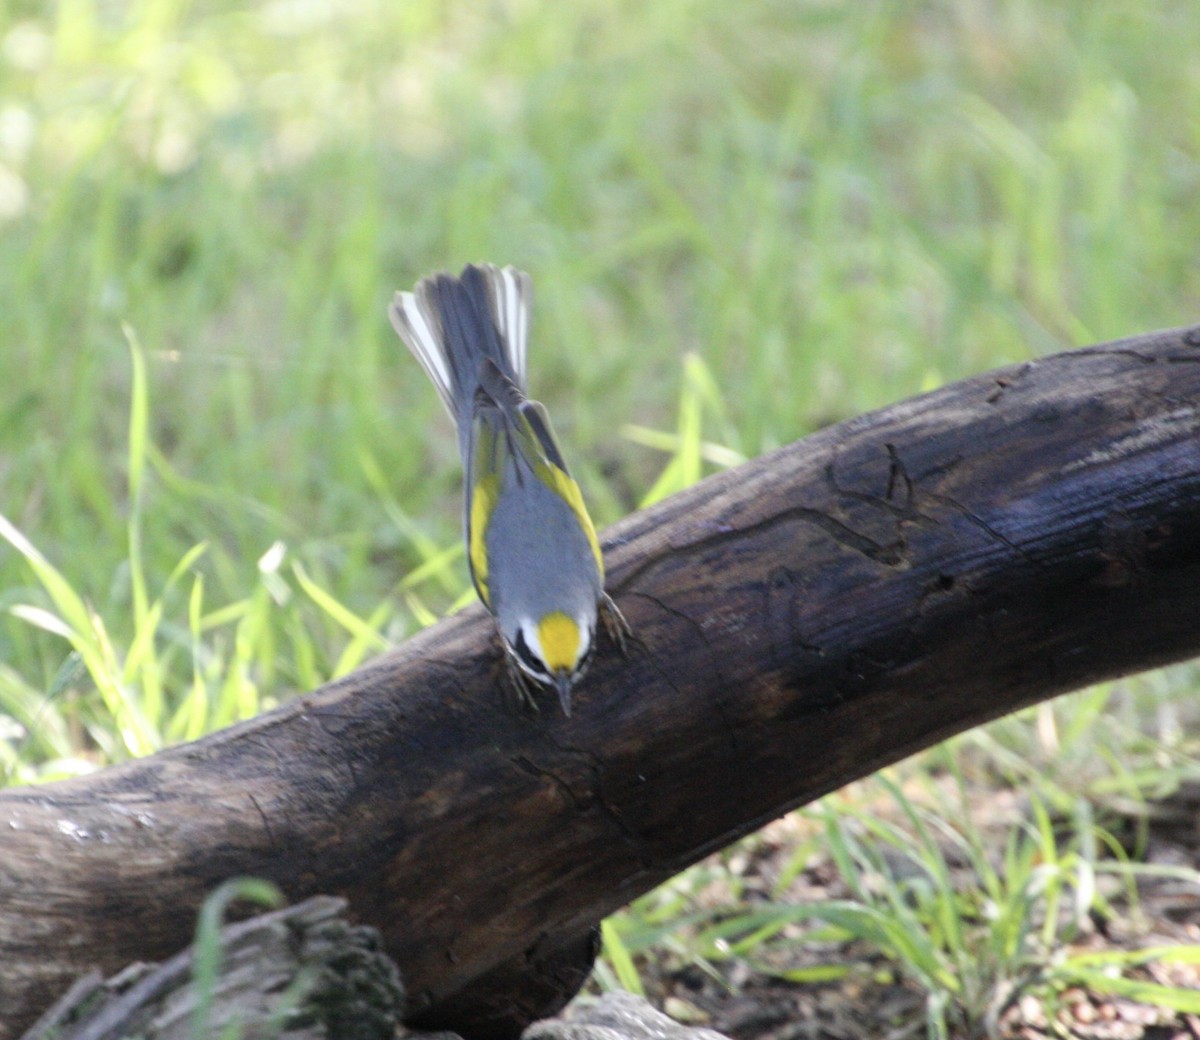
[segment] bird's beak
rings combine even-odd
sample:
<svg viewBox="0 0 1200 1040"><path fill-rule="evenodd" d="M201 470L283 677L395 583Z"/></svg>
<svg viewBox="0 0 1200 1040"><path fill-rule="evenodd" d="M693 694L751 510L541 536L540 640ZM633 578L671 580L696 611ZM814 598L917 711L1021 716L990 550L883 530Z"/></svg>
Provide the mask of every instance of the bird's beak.
<svg viewBox="0 0 1200 1040"><path fill-rule="evenodd" d="M554 678L554 685L556 690L565 716L570 718L571 712L571 676L565 672L558 672Z"/></svg>

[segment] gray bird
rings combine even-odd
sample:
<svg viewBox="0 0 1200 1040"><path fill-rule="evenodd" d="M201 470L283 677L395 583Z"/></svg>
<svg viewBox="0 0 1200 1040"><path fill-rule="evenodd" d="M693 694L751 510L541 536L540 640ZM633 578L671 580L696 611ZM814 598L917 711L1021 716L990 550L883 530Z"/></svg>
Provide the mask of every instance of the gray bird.
<svg viewBox="0 0 1200 1040"><path fill-rule="evenodd" d="M525 676L556 690L564 713L570 716L572 686L583 676L595 650L597 622L602 615L622 646L625 621L604 588L604 564L597 537L577 483L570 475L543 405L526 397L526 351L532 292L530 275L513 268L468 264L458 277L443 272L421 280L412 293L398 291L388 312L392 325L429 376L456 425L465 474L465 526L470 574L479 598L495 618L515 685L528 698Z"/></svg>

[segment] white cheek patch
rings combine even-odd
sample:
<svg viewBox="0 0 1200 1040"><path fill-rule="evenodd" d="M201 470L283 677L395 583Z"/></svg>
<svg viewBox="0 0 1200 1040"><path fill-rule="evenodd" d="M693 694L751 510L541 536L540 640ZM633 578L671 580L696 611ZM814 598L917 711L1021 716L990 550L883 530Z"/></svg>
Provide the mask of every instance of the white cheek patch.
<svg viewBox="0 0 1200 1040"><path fill-rule="evenodd" d="M538 661L545 661L536 623L532 619L522 618L517 626L523 635L527 646Z"/></svg>

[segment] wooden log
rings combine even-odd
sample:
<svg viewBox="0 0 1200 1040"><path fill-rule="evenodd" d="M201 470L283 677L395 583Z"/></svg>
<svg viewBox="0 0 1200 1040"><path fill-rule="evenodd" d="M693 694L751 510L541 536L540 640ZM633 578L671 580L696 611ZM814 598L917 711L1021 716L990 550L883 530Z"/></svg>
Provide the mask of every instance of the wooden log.
<svg viewBox="0 0 1200 1040"><path fill-rule="evenodd" d="M398 1027L397 1006L403 999L396 966L379 950L378 936L372 929L348 925L341 917L345 900L319 896L224 927L216 935L219 958L206 985L197 969L201 956L190 947L163 964L135 964L106 982L94 971L79 981L60 1002L26 1033L22 1040L118 1040L134 1036L147 1040L186 1040L198 1036L272 1037L278 1040L392 1040Z"/></svg>
<svg viewBox="0 0 1200 1040"><path fill-rule="evenodd" d="M456 1026L471 1036L509 1035L531 1014L522 988L540 951L576 950L595 921L697 860L792 808L961 730L1067 689L1200 654L1200 328L1151 334L1002 369L838 425L703 483L615 526L604 537L612 590L637 635L626 658L604 644L566 719L548 698L536 716L514 708L489 618L472 607L344 678L265 715L187 745L74 780L0 793L0 1039L14 1036L84 971L170 955L187 943L201 897L231 874L269 877L294 900L319 891L345 895L357 919L378 928L403 974L417 1019Z"/></svg>

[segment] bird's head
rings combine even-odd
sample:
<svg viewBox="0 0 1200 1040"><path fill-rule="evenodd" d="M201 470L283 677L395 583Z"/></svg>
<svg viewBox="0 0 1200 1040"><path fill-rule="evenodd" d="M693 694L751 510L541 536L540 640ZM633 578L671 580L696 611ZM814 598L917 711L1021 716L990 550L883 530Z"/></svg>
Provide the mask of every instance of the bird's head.
<svg viewBox="0 0 1200 1040"><path fill-rule="evenodd" d="M536 619L520 618L511 637L504 635L512 657L523 672L541 684L555 688L565 715L571 715L571 687L581 678L590 663L595 648L596 616L572 616L560 611L552 611Z"/></svg>

